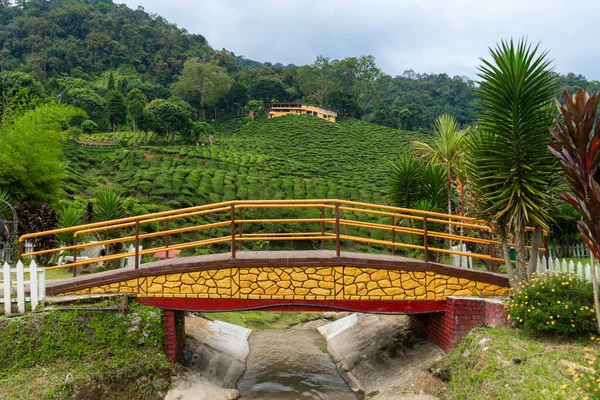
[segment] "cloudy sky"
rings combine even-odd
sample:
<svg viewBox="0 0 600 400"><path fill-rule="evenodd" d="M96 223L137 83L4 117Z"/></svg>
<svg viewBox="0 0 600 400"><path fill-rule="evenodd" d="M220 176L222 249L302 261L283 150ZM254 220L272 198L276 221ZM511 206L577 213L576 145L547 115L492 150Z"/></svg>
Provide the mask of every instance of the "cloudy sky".
<svg viewBox="0 0 600 400"><path fill-rule="evenodd" d="M398 75L408 68L418 72L464 75L474 78L480 57L488 57L488 48L503 39L527 36L530 42L541 42L541 47L549 50L557 71L581 73L589 79L600 80L600 52L596 27L600 20L600 0L342 0L251 0L125 0L125 4L133 8L141 4L148 13L156 13L190 32L203 35L214 49L225 48L249 59L300 65L312 63L319 54L336 59L370 54L376 57L378 66L387 74Z"/></svg>

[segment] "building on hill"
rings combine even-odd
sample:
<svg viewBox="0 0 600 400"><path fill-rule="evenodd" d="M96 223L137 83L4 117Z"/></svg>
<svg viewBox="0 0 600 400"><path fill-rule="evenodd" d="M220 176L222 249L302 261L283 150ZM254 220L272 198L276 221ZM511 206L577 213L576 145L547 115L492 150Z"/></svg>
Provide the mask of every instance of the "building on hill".
<svg viewBox="0 0 600 400"><path fill-rule="evenodd" d="M269 110L268 115L269 118L274 118L292 114L302 114L313 115L326 120L334 122L336 121L337 113L333 111L325 109L315 106L302 103L272 103Z"/></svg>

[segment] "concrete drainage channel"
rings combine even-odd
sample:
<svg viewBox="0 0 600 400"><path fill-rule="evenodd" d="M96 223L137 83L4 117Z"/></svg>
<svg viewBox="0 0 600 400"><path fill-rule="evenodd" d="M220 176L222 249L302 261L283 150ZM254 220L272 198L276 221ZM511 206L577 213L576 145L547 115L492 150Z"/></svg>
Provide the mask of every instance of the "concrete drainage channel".
<svg viewBox="0 0 600 400"><path fill-rule="evenodd" d="M285 330L256 331L217 321L210 321L191 315L186 318L187 345L173 381L173 387L166 396L166 400L275 399L373 399L377 400L410 399L437 399L425 393L442 393L444 388L423 369L443 356L442 350L410 331L407 316L355 314L345 316L334 321L318 320L295 326Z"/></svg>

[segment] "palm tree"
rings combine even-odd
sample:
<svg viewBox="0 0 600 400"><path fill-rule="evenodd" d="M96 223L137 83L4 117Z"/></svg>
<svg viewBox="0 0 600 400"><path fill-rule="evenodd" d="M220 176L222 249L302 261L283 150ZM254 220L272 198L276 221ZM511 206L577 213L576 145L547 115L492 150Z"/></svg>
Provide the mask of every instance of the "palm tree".
<svg viewBox="0 0 600 400"><path fill-rule="evenodd" d="M535 267L543 228L547 228L553 203L557 165L547 147L550 136L549 130L552 124L551 104L556 88L556 83L546 52L538 53L538 45L532 48L524 39L515 44L512 40L502 43L490 51L492 60L482 60L478 75L482 80L476 92L482 110L479 115L477 132L468 143L466 162L470 184L478 200L479 211L492 217L500 228L508 273L513 287L521 281L529 278ZM526 265L525 241L525 229L527 225L535 227L529 266ZM514 236L517 259L516 269L513 271L508 254L507 237L510 233Z"/></svg>
<svg viewBox="0 0 600 400"><path fill-rule="evenodd" d="M459 168L461 158L464 154L465 148L465 138L468 130L461 130L458 123L454 117L448 114L443 114L436 118L434 132L435 138L432 146L426 143L417 141L412 141L413 153L418 157L425 160L429 163L443 166L446 171L447 199L448 214L452 214L452 193L451 189L452 181L452 175L456 176ZM452 234L452 225L449 225L449 233Z"/></svg>
<svg viewBox="0 0 600 400"><path fill-rule="evenodd" d="M109 188L103 188L96 194L95 211L94 217L97 222L109 221L125 217L126 213L122 203L122 199L121 194ZM113 229L103 231L103 239L106 240L115 239L119 237L119 232ZM121 243L107 244L107 255L117 254L122 245ZM117 266L115 260L111 260L107 263L110 270Z"/></svg>

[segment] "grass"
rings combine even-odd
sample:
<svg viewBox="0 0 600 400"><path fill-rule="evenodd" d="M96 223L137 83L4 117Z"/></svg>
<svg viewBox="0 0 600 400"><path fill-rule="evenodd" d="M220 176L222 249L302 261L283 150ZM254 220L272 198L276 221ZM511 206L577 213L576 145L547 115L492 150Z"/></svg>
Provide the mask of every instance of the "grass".
<svg viewBox="0 0 600 400"><path fill-rule="evenodd" d="M590 367L590 354L598 354L600 346L588 338L574 338L534 335L518 329L498 328L478 328L469 335L454 349L450 355L434 366L435 374L449 380L450 399L561 399L600 398L600 389L598 385L586 387L588 380L576 379L577 370L581 368L585 369Z"/></svg>
<svg viewBox="0 0 600 400"><path fill-rule="evenodd" d="M88 312L84 311L49 311L9 319L0 317L0 399L67 399L71 398L94 399L98 398L113 399L122 398L135 399L160 398L158 393L169 386L171 367L162 349L163 334L161 313L153 308L132 304L129 313L125 314L109 311ZM105 302L92 305L96 308L111 304Z"/></svg>
<svg viewBox="0 0 600 400"><path fill-rule="evenodd" d="M295 325L322 318L322 313L277 312L268 312L248 311L246 312L228 312L206 313L199 313L200 316L211 320L217 320L234 324L254 330L281 329L285 329Z"/></svg>

